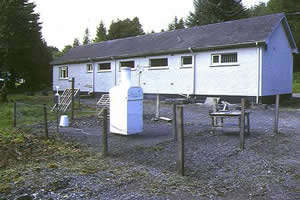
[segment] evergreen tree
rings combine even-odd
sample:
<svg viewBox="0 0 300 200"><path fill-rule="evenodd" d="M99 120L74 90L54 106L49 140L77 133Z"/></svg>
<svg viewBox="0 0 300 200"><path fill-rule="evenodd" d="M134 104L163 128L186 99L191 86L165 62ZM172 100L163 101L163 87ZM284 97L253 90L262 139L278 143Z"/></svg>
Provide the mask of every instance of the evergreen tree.
<svg viewBox="0 0 300 200"><path fill-rule="evenodd" d="M89 29L87 28L86 27L85 32L83 39L83 45L89 44L90 42L90 38Z"/></svg>
<svg viewBox="0 0 300 200"><path fill-rule="evenodd" d="M79 38L75 38L73 42L73 47L81 46L80 45L80 43L78 39Z"/></svg>
<svg viewBox="0 0 300 200"><path fill-rule="evenodd" d="M251 17L260 16L266 15L267 10L266 12L267 5L263 2L261 2L257 5L252 6L249 10L249 14Z"/></svg>
<svg viewBox="0 0 300 200"><path fill-rule="evenodd" d="M194 12L190 12L190 13L187 19L186 24L188 27L193 27L193 26L209 24L216 23L233 20L244 18L248 16L248 13L243 5L242 6L241 0L194 0Z"/></svg>
<svg viewBox="0 0 300 200"><path fill-rule="evenodd" d="M29 3L28 0L0 0L0 63L1 69L6 75L6 86L10 88L14 88L15 84L18 79L25 79L25 86L30 89L34 89L44 83L49 83L51 77L50 73L51 69L49 64L51 57L49 54L46 43L42 39L41 30L41 26L38 22L39 18L38 14L34 13L35 3Z"/></svg>
<svg viewBox="0 0 300 200"><path fill-rule="evenodd" d="M114 39L130 37L134 36L141 35L145 34L140 23L138 18L136 17L132 20L128 19L122 20L118 19L116 22L112 21L108 33L108 39L112 40Z"/></svg>
<svg viewBox="0 0 300 200"><path fill-rule="evenodd" d="M179 22L177 17L176 15L172 23L168 25L168 29L169 31L178 29L182 29L185 28L184 21L181 17L179 20Z"/></svg>
<svg viewBox="0 0 300 200"><path fill-rule="evenodd" d="M105 26L103 22L104 21L100 21L100 23L97 28L96 33L96 38L95 36L94 42L99 42L108 40L107 39L107 31Z"/></svg>

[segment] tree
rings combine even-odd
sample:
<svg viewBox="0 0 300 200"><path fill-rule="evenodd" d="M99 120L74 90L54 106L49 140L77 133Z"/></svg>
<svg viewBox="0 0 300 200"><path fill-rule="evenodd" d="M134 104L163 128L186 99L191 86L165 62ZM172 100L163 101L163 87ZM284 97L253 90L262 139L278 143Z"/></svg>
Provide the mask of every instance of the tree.
<svg viewBox="0 0 300 200"><path fill-rule="evenodd" d="M249 10L249 15L252 17L258 16L262 16L266 14L266 10L267 6L266 3L262 2L261 2L257 5L252 6Z"/></svg>
<svg viewBox="0 0 300 200"><path fill-rule="evenodd" d="M86 27L85 32L83 39L83 45L89 44L90 42L90 37L89 39L90 36L88 27L87 29Z"/></svg>
<svg viewBox="0 0 300 200"><path fill-rule="evenodd" d="M123 20L118 19L116 22L112 21L108 33L108 39L112 40L114 39L130 37L134 36L141 35L145 34L140 23L138 18L136 17L132 19L134 20L127 19Z"/></svg>
<svg viewBox="0 0 300 200"><path fill-rule="evenodd" d="M43 83L49 83L51 78L50 71L50 66L49 64L51 57L48 51L46 43L43 41L41 33L41 26L38 22L39 18L38 14L34 13L35 3L29 3L28 0L2 0L0 3L0 64L2 72L4 72L6 81L6 86L10 88L14 88L15 84L18 79L25 79L25 87L29 89L35 89Z"/></svg>
<svg viewBox="0 0 300 200"><path fill-rule="evenodd" d="M100 23L97 28L96 33L96 38L95 36L94 42L99 42L108 40L107 39L107 31L105 26L103 22L104 21L100 21Z"/></svg>
<svg viewBox="0 0 300 200"><path fill-rule="evenodd" d="M185 28L184 21L181 17L179 20L179 22L177 17L176 15L172 23L168 25L168 29L169 31L178 29L182 29Z"/></svg>
<svg viewBox="0 0 300 200"><path fill-rule="evenodd" d="M73 47L81 46L80 45L80 43L78 39L79 38L75 38L73 42Z"/></svg>
<svg viewBox="0 0 300 200"><path fill-rule="evenodd" d="M248 16L248 13L243 5L242 6L241 0L194 0L194 12L190 12L189 16L187 18L186 25L189 27L193 27L193 26L209 24L216 23L233 20L244 18Z"/></svg>
<svg viewBox="0 0 300 200"><path fill-rule="evenodd" d="M285 13L294 36L298 48L300 48L300 14L293 14L300 11L300 4L299 0L270 0L267 5L266 11L268 14L275 13L283 12ZM296 55L294 55L294 71L300 71L300 54Z"/></svg>

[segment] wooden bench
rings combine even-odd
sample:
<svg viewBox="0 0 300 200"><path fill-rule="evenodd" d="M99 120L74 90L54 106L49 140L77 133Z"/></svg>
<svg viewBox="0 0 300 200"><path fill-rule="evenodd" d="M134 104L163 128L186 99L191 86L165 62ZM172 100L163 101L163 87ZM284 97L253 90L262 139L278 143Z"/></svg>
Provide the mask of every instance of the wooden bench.
<svg viewBox="0 0 300 200"><path fill-rule="evenodd" d="M213 129L223 127L223 118L228 118L237 117L239 121L238 126L240 128L241 128L240 124L241 120L241 111L237 110L232 110L234 111L220 111L210 112L209 115L211 117L212 121L212 127ZM249 116L250 118L250 113L249 111L245 111L245 118L246 122L245 125L245 129L247 129L247 132L249 135L250 131L250 123ZM220 124L214 119L218 119L219 118L221 119L221 123Z"/></svg>

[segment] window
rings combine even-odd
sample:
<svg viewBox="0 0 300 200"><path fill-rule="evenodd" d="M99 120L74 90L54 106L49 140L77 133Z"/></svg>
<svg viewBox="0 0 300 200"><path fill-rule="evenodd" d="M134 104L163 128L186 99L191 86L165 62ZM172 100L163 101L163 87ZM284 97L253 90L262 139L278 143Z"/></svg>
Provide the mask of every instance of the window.
<svg viewBox="0 0 300 200"><path fill-rule="evenodd" d="M87 64L87 72L89 73L93 72L93 65L91 64Z"/></svg>
<svg viewBox="0 0 300 200"><path fill-rule="evenodd" d="M120 62L120 66L122 67L126 67L135 68L135 64L134 61L122 61L124 62Z"/></svg>
<svg viewBox="0 0 300 200"><path fill-rule="evenodd" d="M193 64L193 60L192 56L182 56L181 59L181 66L191 66Z"/></svg>
<svg viewBox="0 0 300 200"><path fill-rule="evenodd" d="M150 67L168 67L168 58L160 58L158 59L150 59Z"/></svg>
<svg viewBox="0 0 300 200"><path fill-rule="evenodd" d="M238 60L237 53L228 53L226 54L216 54L212 55L212 65L224 65L237 64L238 62Z"/></svg>
<svg viewBox="0 0 300 200"><path fill-rule="evenodd" d="M64 66L66 67L60 67L59 69L60 79L67 79L68 77L68 67Z"/></svg>
<svg viewBox="0 0 300 200"><path fill-rule="evenodd" d="M110 71L111 69L111 63L99 63L98 66L98 71Z"/></svg>

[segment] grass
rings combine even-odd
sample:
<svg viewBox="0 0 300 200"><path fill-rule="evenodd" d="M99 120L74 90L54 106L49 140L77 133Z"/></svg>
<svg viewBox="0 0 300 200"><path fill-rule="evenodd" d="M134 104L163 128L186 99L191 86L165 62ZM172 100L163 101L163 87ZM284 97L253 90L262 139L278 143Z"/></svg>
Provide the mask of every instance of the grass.
<svg viewBox="0 0 300 200"><path fill-rule="evenodd" d="M17 127L23 127L28 125L37 124L43 123L44 115L43 104L47 105L48 119L50 121L55 121L56 117L54 112L50 112L50 109L54 104L52 95L46 96L37 95L33 96L29 96L22 94L11 94L7 97L9 98L9 103L0 103L0 130L3 129L12 127L13 123L13 102L20 102L17 105ZM95 110L94 108L90 108L86 106L81 106L82 112L75 111L75 117L80 117L85 116L94 115L94 113L88 113ZM75 110L78 106L78 102L75 101ZM66 114L70 116L70 110ZM29 105L21 104L25 103ZM29 106L33 104L35 106Z"/></svg>
<svg viewBox="0 0 300 200"><path fill-rule="evenodd" d="M300 80L299 80L295 83L294 81L293 86L293 93L300 93Z"/></svg>

